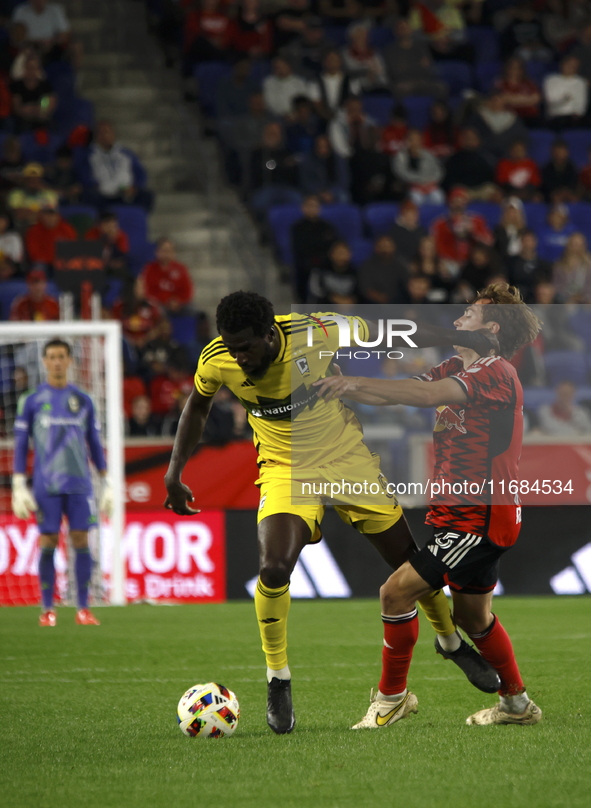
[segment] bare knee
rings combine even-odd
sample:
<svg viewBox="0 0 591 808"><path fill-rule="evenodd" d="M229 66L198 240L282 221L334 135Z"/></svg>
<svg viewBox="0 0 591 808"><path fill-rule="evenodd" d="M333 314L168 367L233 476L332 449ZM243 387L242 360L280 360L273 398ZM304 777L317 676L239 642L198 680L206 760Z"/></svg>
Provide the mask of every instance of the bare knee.
<svg viewBox="0 0 591 808"><path fill-rule="evenodd" d="M59 539L59 534L41 534L39 538L39 542L41 549L54 549L57 547Z"/></svg>
<svg viewBox="0 0 591 808"><path fill-rule="evenodd" d="M292 570L292 566L284 560L270 560L261 562L259 573L261 581L266 588L275 589L285 586L289 583Z"/></svg>
<svg viewBox="0 0 591 808"><path fill-rule="evenodd" d="M459 628L469 635L479 634L487 630L493 621L494 617L490 610L472 612L465 610L455 608L453 616L455 621Z"/></svg>
<svg viewBox="0 0 591 808"><path fill-rule="evenodd" d="M86 549L88 546L88 531L71 531L70 536L72 544L75 549Z"/></svg>
<svg viewBox="0 0 591 808"><path fill-rule="evenodd" d="M413 596L409 584L408 577L405 573L405 564L390 576L380 589L380 600L382 613L390 615L405 614L413 610L415 604Z"/></svg>

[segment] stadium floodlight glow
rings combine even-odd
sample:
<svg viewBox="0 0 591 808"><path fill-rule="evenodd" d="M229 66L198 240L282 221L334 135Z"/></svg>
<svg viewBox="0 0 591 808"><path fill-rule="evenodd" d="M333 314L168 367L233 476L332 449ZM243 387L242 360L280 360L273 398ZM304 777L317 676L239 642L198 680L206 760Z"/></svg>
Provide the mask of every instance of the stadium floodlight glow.
<svg viewBox="0 0 591 808"><path fill-rule="evenodd" d="M45 378L42 360L43 345L51 339L60 338L70 342L74 359L70 380L93 397L98 416L101 423L107 459L107 468L115 494L113 512L110 521L112 540L110 603L114 605L125 605L125 575L122 548L124 529L124 467L121 338L121 324L113 321L76 321L78 322L0 323L0 401L3 405L6 437L2 442L4 451L12 454L14 442L11 422L15 417L8 404L14 408L14 369L18 367L26 371L29 388L37 386Z"/></svg>

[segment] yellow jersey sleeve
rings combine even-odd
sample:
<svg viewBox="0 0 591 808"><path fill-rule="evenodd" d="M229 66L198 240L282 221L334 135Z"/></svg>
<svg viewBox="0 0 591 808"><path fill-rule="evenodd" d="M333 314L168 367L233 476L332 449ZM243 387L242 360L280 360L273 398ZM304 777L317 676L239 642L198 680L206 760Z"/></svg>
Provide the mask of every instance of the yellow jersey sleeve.
<svg viewBox="0 0 591 808"><path fill-rule="evenodd" d="M217 339L204 348L200 356L194 378L195 387L201 395L209 397L213 396L223 384L219 369L219 364L215 361L217 356L221 354L227 355L227 351L223 347L221 340Z"/></svg>

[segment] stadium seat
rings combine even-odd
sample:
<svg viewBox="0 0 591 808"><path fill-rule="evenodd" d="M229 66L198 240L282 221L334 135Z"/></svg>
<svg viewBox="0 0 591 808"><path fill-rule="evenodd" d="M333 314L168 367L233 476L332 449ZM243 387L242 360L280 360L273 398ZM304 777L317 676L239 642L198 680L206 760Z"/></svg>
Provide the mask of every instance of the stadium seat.
<svg viewBox="0 0 591 808"><path fill-rule="evenodd" d="M409 126L424 129L428 122L430 110L434 100L431 96L409 96L404 99L404 105L407 111Z"/></svg>
<svg viewBox="0 0 591 808"><path fill-rule="evenodd" d="M390 228L398 214L399 209L399 205L392 203L382 202L384 203L376 203L368 205L364 208L363 213L364 220L370 235L374 238L386 232Z"/></svg>
<svg viewBox="0 0 591 808"><path fill-rule="evenodd" d="M549 130L541 129L531 129L529 132L529 153L531 158L542 168L550 159L551 146L556 138L556 133Z"/></svg>
<svg viewBox="0 0 591 808"><path fill-rule="evenodd" d="M270 208L267 214L267 218L270 229L273 235L280 259L284 263L288 265L293 265L293 258L291 246L291 227L301 216L301 211L300 206L292 205L283 205Z"/></svg>
<svg viewBox="0 0 591 808"><path fill-rule="evenodd" d="M591 344L591 306L586 305L584 306L577 306L576 310L569 320L570 325L575 334L585 341L588 351Z"/></svg>
<svg viewBox="0 0 591 808"><path fill-rule="evenodd" d="M352 255L352 261L353 265L358 266L362 264L370 257L374 245L370 239L361 238L353 240L350 244Z"/></svg>
<svg viewBox="0 0 591 808"><path fill-rule="evenodd" d="M572 160L579 169L586 165L589 159L589 153L591 149L591 130L587 129L580 129L576 130L566 130L560 134L568 145L570 150L570 155Z"/></svg>
<svg viewBox="0 0 591 808"><path fill-rule="evenodd" d="M466 30L470 42L473 46L475 51L475 56L477 63L489 63L498 61L500 57L498 35L492 27L486 26L469 26Z"/></svg>
<svg viewBox="0 0 591 808"><path fill-rule="evenodd" d="M547 206L543 203L524 203L524 211L526 219L527 227L537 232L545 227L548 210Z"/></svg>
<svg viewBox="0 0 591 808"><path fill-rule="evenodd" d="M344 46L347 42L347 29L346 25L327 25L323 26L327 40L335 46L340 47Z"/></svg>
<svg viewBox="0 0 591 808"><path fill-rule="evenodd" d="M389 122L392 110L396 104L395 98L384 95L365 95L362 99L365 114L371 117L377 125L384 126Z"/></svg>
<svg viewBox="0 0 591 808"><path fill-rule="evenodd" d="M552 403L555 397L553 389L532 387L523 387L523 400L525 409L536 410L541 406Z"/></svg>
<svg viewBox="0 0 591 808"><path fill-rule="evenodd" d="M473 201L468 206L468 210L469 210L483 217L491 229L497 226L499 223L501 215L501 206L497 203L482 201Z"/></svg>
<svg viewBox="0 0 591 808"><path fill-rule="evenodd" d="M20 295L27 293L27 283L23 280L8 280L0 283L0 319L5 320L9 319L10 310L13 300Z"/></svg>
<svg viewBox="0 0 591 808"><path fill-rule="evenodd" d="M502 70L502 63L499 61L494 61L488 62L479 60L475 66L476 84L477 88L483 93L488 93L492 88L496 79L500 77Z"/></svg>
<svg viewBox="0 0 591 808"><path fill-rule="evenodd" d="M126 205L114 205L109 208L117 217L120 227L128 235L130 246L130 254L134 255L142 249L147 244L147 218L146 211L138 206Z"/></svg>
<svg viewBox="0 0 591 808"><path fill-rule="evenodd" d="M320 215L334 226L343 239L350 243L354 240L362 237L362 222L360 210L356 205L341 203L322 207Z"/></svg>
<svg viewBox="0 0 591 808"><path fill-rule="evenodd" d="M214 62L205 62L195 65L193 69L193 74L198 83L199 99L200 104L204 112L209 115L214 115L216 110L217 87L220 80L231 72L231 66L225 62L212 61Z"/></svg>
<svg viewBox="0 0 591 808"><path fill-rule="evenodd" d="M546 76L553 72L557 72L557 68L554 64L541 61L531 60L527 62L527 74L540 88Z"/></svg>
<svg viewBox="0 0 591 808"><path fill-rule="evenodd" d="M137 251L130 255L130 267L133 274L135 276L139 275L146 264L154 260L155 254L155 243L151 242L146 242L143 246L138 247Z"/></svg>
<svg viewBox="0 0 591 808"><path fill-rule="evenodd" d="M472 71L469 65L464 62L452 60L443 60L435 63L438 76L448 85L450 94L456 94L460 93L464 90L473 86L474 82Z"/></svg>
<svg viewBox="0 0 591 808"><path fill-rule="evenodd" d="M571 219L577 229L584 233L588 239L591 232L591 203L587 202L577 202L568 204Z"/></svg>
<svg viewBox="0 0 591 808"><path fill-rule="evenodd" d="M60 206L60 214L75 228L81 238L83 238L86 232L95 224L97 217L97 212L94 207L87 205L73 205L63 206Z"/></svg>
<svg viewBox="0 0 591 808"><path fill-rule="evenodd" d="M371 47L378 50L390 44L394 41L394 36L392 30L387 27L374 27L370 30L369 41Z"/></svg>
<svg viewBox="0 0 591 808"><path fill-rule="evenodd" d="M39 143L34 132L27 132L20 136L21 145L25 162L37 162L42 164L46 164L53 161L57 150L64 142L64 136L56 133L47 133L47 143Z"/></svg>
<svg viewBox="0 0 591 808"><path fill-rule="evenodd" d="M447 209L445 205L433 204L426 204L419 207L420 215L420 224L428 230L434 220L445 213Z"/></svg>
<svg viewBox="0 0 591 808"><path fill-rule="evenodd" d="M191 343L195 338L197 322L197 315L193 313L189 314L171 314L168 316L172 329L172 338L183 345Z"/></svg>
<svg viewBox="0 0 591 808"><path fill-rule="evenodd" d="M555 351L544 354L544 362L547 376L548 384L553 387L563 381L570 381L578 385L585 385L588 381L588 370L586 358L582 352L574 351Z"/></svg>

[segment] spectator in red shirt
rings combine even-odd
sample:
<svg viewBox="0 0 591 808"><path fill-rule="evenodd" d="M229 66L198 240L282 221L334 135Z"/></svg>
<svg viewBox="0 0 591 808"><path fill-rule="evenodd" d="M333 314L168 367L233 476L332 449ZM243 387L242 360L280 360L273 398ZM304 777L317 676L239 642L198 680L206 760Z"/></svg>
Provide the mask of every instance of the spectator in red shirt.
<svg viewBox="0 0 591 808"><path fill-rule="evenodd" d="M511 57L504 65L502 76L495 81L495 88L503 94L505 102L505 108L515 113L529 126L539 125L540 111L540 106L542 98L541 93L535 82L528 77L524 64L518 57Z"/></svg>
<svg viewBox="0 0 591 808"><path fill-rule="evenodd" d="M139 276L133 284L129 283L121 296L113 305L111 314L113 319L119 320L122 324L123 336L132 348L141 348L150 340L155 338L158 334L160 325L164 319L162 311L156 301L147 299L142 280Z"/></svg>
<svg viewBox="0 0 591 808"><path fill-rule="evenodd" d="M56 252L56 242L61 241L77 240L78 236L76 230L60 214L56 205L45 204L40 211L37 223L28 228L25 234L25 246L28 257L31 262L44 264L48 267L54 267Z"/></svg>
<svg viewBox="0 0 591 808"><path fill-rule="evenodd" d="M273 45L271 21L265 15L261 13L259 0L241 0L237 15L233 21L231 36L231 48L238 54L247 56L255 59L270 55Z"/></svg>
<svg viewBox="0 0 591 808"><path fill-rule="evenodd" d="M177 399L183 395L189 395L194 387L194 379L185 366L179 363L171 363L167 368L166 375L155 377L150 383L150 394L152 402L152 410L157 415L165 415L174 409Z"/></svg>
<svg viewBox="0 0 591 808"><path fill-rule="evenodd" d="M8 125L8 121L11 115L12 109L12 97L5 79L0 74L0 130L2 130Z"/></svg>
<svg viewBox="0 0 591 808"><path fill-rule="evenodd" d="M428 150L435 156L441 159L445 159L451 155L456 149L458 145L458 136L457 129L453 123L452 113L448 105L442 101L435 101L432 106L430 112L430 119L424 131L423 136L424 147Z"/></svg>
<svg viewBox="0 0 591 808"><path fill-rule="evenodd" d="M542 180L540 171L536 163L528 155L526 143L521 140L516 140L509 149L509 156L500 160L497 166L495 180L507 195L515 196L524 201L531 202L544 201L540 189Z"/></svg>
<svg viewBox="0 0 591 808"><path fill-rule="evenodd" d="M393 106L388 124L381 130L380 137L380 151L388 155L394 155L405 145L409 127L408 126L406 108L400 103Z"/></svg>
<svg viewBox="0 0 591 808"><path fill-rule="evenodd" d="M124 280L129 277L129 240L126 233L120 228L117 218L113 213L104 212L100 215L98 224L92 227L85 235L85 240L99 240L103 245L103 258L105 269L110 276Z"/></svg>
<svg viewBox="0 0 591 808"><path fill-rule="evenodd" d="M232 28L230 18L220 6L219 0L201 0L200 8L189 10L185 18L183 33L183 48L186 59L189 64L206 61L224 61L227 57L227 50L231 42Z"/></svg>
<svg viewBox="0 0 591 808"><path fill-rule="evenodd" d="M43 269L33 269L28 275L26 279L28 287L28 292L18 297L13 301L10 312L10 321L36 321L59 320L60 313L59 302L53 297L47 294L47 282L46 275Z"/></svg>
<svg viewBox="0 0 591 808"><path fill-rule="evenodd" d="M469 193L463 187L456 187L451 190L448 199L449 212L435 220L430 228L435 240L438 255L445 261L446 270L453 274L457 274L468 258L471 246L475 241L490 247L493 243L493 236L484 218L479 215L465 211L469 200Z"/></svg>
<svg viewBox="0 0 591 808"><path fill-rule="evenodd" d="M154 299L169 313L178 313L190 304L194 293L194 287L187 267L176 260L175 247L169 238L164 237L157 240L156 251L156 260L147 264L142 271L142 276L147 297Z"/></svg>

